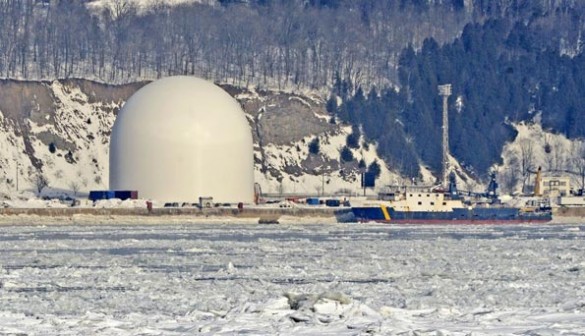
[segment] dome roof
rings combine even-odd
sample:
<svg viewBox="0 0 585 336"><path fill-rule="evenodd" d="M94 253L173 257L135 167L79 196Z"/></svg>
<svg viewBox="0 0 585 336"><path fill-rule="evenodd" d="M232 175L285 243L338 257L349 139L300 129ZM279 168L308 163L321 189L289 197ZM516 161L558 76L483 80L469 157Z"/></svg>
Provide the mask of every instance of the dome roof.
<svg viewBox="0 0 585 336"><path fill-rule="evenodd" d="M213 197L215 202L251 202L253 198L253 144L250 126L238 102L221 88L207 81L194 77L179 76L164 78L151 83L138 90L125 104L119 113L113 127L110 148L110 190L137 190L140 198L164 201L197 202L200 197Z"/></svg>

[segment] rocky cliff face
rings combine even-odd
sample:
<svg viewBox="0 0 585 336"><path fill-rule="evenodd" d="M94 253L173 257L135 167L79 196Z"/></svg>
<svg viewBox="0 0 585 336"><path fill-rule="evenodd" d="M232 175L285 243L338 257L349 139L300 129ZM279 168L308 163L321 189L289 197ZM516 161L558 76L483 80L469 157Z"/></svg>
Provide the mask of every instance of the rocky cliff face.
<svg viewBox="0 0 585 336"><path fill-rule="evenodd" d="M0 191L9 197L27 190L32 193L44 192L82 194L94 189L107 189L109 178L109 135L117 113L127 98L147 82L118 86L106 85L84 80L66 80L49 82L0 81ZM356 162L341 163L339 153L351 128L331 123L321 98L302 96L288 93L246 90L230 86L222 86L240 102L248 118L254 138L255 178L265 193L295 193L312 194L359 191L359 173ZM357 160L364 158L367 163L378 159L373 145L353 151ZM309 154L308 143L316 137L320 139L321 146L318 154ZM392 177L382 163L382 179L388 179Z"/></svg>

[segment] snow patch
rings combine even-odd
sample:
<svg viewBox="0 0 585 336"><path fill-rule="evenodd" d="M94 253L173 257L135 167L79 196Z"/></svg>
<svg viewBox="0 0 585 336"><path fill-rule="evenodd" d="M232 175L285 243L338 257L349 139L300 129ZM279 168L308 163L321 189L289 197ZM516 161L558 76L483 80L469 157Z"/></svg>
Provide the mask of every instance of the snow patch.
<svg viewBox="0 0 585 336"><path fill-rule="evenodd" d="M523 122L511 125L517 130L518 134L515 140L505 145L502 152L503 164L499 166L494 166L494 170L498 172L499 180L505 181L511 179L518 180L508 192L515 193L522 193L522 179L526 178L526 184L534 184L534 173L540 166L545 174L559 174L571 177L571 186L580 187L580 179L576 159L582 158L585 148L584 140L569 140L562 134L551 133L543 129L538 118L531 122ZM521 169L528 169L532 173L527 175Z"/></svg>

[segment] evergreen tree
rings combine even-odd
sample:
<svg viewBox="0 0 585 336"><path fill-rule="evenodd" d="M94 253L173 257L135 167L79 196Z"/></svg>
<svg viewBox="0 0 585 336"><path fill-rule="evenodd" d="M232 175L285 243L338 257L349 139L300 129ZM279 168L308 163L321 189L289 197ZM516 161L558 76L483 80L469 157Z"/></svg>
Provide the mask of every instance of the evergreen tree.
<svg viewBox="0 0 585 336"><path fill-rule="evenodd" d="M337 98L336 96L332 94L326 103L326 109L331 115L335 115L337 112Z"/></svg>
<svg viewBox="0 0 585 336"><path fill-rule="evenodd" d="M357 149L359 148L359 140L361 135L360 132L359 127L358 127L354 125L352 127L352 133L347 135L346 140L346 146L350 148Z"/></svg>
<svg viewBox="0 0 585 336"><path fill-rule="evenodd" d="M380 164L376 161L378 160L374 160L368 167L367 169L367 173L372 175L375 179L379 178L379 177L381 173L381 169Z"/></svg>
<svg viewBox="0 0 585 336"><path fill-rule="evenodd" d="M344 146L341 151L340 154L341 161L346 162L351 162L355 159L351 150L346 146Z"/></svg>
<svg viewBox="0 0 585 336"><path fill-rule="evenodd" d="M309 149L309 153L314 154L318 154L320 151L320 144L319 139L320 138L316 137L309 143L308 147Z"/></svg>

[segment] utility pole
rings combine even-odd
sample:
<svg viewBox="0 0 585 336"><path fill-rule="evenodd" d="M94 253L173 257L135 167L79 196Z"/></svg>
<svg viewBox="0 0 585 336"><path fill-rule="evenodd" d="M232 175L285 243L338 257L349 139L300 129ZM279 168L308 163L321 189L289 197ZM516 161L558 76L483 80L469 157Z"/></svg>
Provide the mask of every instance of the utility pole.
<svg viewBox="0 0 585 336"><path fill-rule="evenodd" d="M448 187L449 160L448 155L449 151L448 128L448 99L451 94L451 84L438 85L439 94L443 99L443 113L442 118L443 122L442 129L442 153L443 187L446 188Z"/></svg>

